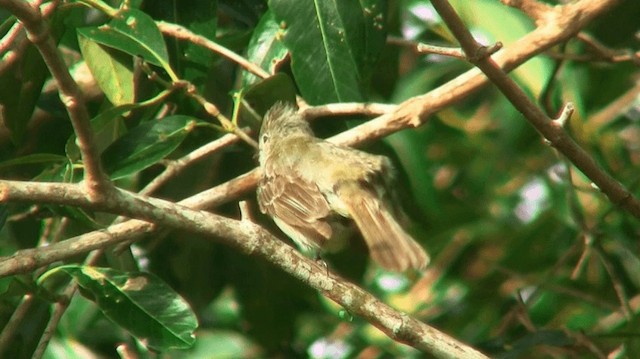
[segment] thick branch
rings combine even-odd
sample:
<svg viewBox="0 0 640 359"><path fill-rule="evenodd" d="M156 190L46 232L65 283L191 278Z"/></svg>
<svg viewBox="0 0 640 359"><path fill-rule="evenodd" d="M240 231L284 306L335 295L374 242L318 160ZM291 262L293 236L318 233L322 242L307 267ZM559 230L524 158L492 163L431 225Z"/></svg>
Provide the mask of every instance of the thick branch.
<svg viewBox="0 0 640 359"><path fill-rule="evenodd" d="M80 186L72 184L21 182L11 181L0 181L0 202L33 202L75 206L114 213L147 220L173 228L195 232L221 241L236 248L249 255L258 255L292 275L342 306L351 313L362 317L394 339L439 357L476 358L486 358L482 354L451 337L405 314L399 312L383 303L367 292L332 273L327 274L327 269L315 261L305 257L296 250L282 242L254 223L226 218L206 212L193 210L167 201L145 197L119 190L115 190L113 194L100 205L86 199ZM4 271L7 260L0 262L0 273Z"/></svg>

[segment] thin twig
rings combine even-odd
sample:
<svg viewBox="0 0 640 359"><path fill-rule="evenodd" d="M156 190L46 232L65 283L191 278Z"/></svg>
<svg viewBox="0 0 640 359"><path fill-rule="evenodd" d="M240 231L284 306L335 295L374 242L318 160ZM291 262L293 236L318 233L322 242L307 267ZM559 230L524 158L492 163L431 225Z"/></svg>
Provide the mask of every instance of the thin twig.
<svg viewBox="0 0 640 359"><path fill-rule="evenodd" d="M22 24L16 21L13 25L0 41L0 54L9 51L10 46L14 45L18 39L17 39L23 28Z"/></svg>
<svg viewBox="0 0 640 359"><path fill-rule="evenodd" d="M634 53L629 50L614 50L607 47L592 36L586 33L582 32L578 33L576 37L588 46L595 54L597 58L612 62L619 62L629 60L636 60L635 64L640 65L638 53Z"/></svg>
<svg viewBox="0 0 640 359"><path fill-rule="evenodd" d="M592 330L593 333L609 333L612 331L628 322L628 318L625 310L620 309L601 319L598 323ZM640 312L640 295L636 295L628 301L630 307L632 312L635 316Z"/></svg>
<svg viewBox="0 0 640 359"><path fill-rule="evenodd" d="M598 243L592 247L599 256L602 264L609 276L613 285L614 290L619 301L622 311L626 317L628 321L631 321L633 317L633 313L629 303L629 300L621 280L617 274L615 269L609 258L604 250L600 244Z"/></svg>
<svg viewBox="0 0 640 359"><path fill-rule="evenodd" d="M58 325L62 317L73 297L77 292L78 288L78 284L72 281L67 285L59 299L53 306L52 314L32 357L38 359L43 356L51 339L55 333L58 327ZM87 265L92 265L96 263L103 253L102 249L92 253L86 258L85 263Z"/></svg>
<svg viewBox="0 0 640 359"><path fill-rule="evenodd" d="M59 301L54 304L53 312L46 326L35 350L32 356L33 359L40 359L44 354L51 339L55 333L61 318L64 313L77 289L77 286L73 285L66 288Z"/></svg>
<svg viewBox="0 0 640 359"><path fill-rule="evenodd" d="M538 97L541 104L545 111L548 116L552 116L555 111L555 107L553 105L553 96L558 84L558 78L561 72L561 70L564 64L564 59L557 59L551 72L549 77L546 82L544 87ZM563 53L566 48L566 43L562 43L559 47Z"/></svg>
<svg viewBox="0 0 640 359"><path fill-rule="evenodd" d="M590 135L595 134L595 132L601 129L633 106L633 105L637 100L640 93L640 78L635 80L635 84L619 97L612 101L605 107L598 112L592 115L589 119L589 126L584 126L593 131L588 134Z"/></svg>
<svg viewBox="0 0 640 359"><path fill-rule="evenodd" d="M227 132L233 133L245 142L257 150L258 145L255 140L248 136L245 132L241 130L220 111L217 106L210 102L199 93L195 85L188 81L184 80L170 82L165 80L155 72L148 66L144 66L143 69L148 72L149 79L150 79L171 90L180 89L184 89L185 94L197 101L209 115L216 118Z"/></svg>
<svg viewBox="0 0 640 359"><path fill-rule="evenodd" d="M447 47L426 44L421 42L418 42L394 36L387 36L387 43L394 45L408 47L412 49L416 52L422 54L435 54L460 59L464 59L465 55L461 48Z"/></svg>
<svg viewBox="0 0 640 359"><path fill-rule="evenodd" d="M239 138L233 134L227 134L216 140L208 143L201 147L176 160L169 161L164 171L145 186L139 193L143 195L150 195L170 179L176 176L189 166L202 159L213 154L230 145L237 142Z"/></svg>
<svg viewBox="0 0 640 359"><path fill-rule="evenodd" d="M571 273L570 278L574 280L578 279L581 274L584 270L588 261L591 257L592 249L594 241L592 233L586 233L586 231L583 235L583 239L584 245L580 257Z"/></svg>
<svg viewBox="0 0 640 359"><path fill-rule="evenodd" d="M195 90L195 86L191 85L189 87L190 89L186 91L190 96L200 103L208 114L218 119L222 125L224 129L234 134L246 143L255 149L258 149L258 143L246 134L243 130L239 129L236 125L220 112L220 110L213 104L197 93L197 90Z"/></svg>
<svg viewBox="0 0 640 359"><path fill-rule="evenodd" d="M241 220L250 222L255 223L255 221L251 212L251 209L247 201L241 201L238 203L241 215Z"/></svg>
<svg viewBox="0 0 640 359"><path fill-rule="evenodd" d="M24 320L35 302L35 296L32 294L27 294L22 297L21 303L19 303L4 327L0 334L0 354L6 353L9 345L16 342L14 337L20 326L24 324Z"/></svg>
<svg viewBox="0 0 640 359"><path fill-rule="evenodd" d="M179 39L188 41L206 48L221 55L238 64L246 70L261 78L266 78L270 76L270 74L257 65L252 63L241 56L226 48L200 35L195 34L186 28L176 24L169 23L162 21L155 22L162 33Z"/></svg>
<svg viewBox="0 0 640 359"><path fill-rule="evenodd" d="M397 105L392 104L370 103L337 103L333 104L328 104L310 107L307 107L302 110L302 114L309 119L326 116L347 115L354 115L377 116L392 112L396 109Z"/></svg>

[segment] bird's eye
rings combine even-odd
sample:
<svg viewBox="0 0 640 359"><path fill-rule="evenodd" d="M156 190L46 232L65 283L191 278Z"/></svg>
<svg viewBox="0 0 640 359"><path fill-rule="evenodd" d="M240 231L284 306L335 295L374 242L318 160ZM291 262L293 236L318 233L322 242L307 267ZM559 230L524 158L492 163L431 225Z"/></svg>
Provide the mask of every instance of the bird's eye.
<svg viewBox="0 0 640 359"><path fill-rule="evenodd" d="M262 142L264 143L268 142L269 136L267 135L262 135Z"/></svg>

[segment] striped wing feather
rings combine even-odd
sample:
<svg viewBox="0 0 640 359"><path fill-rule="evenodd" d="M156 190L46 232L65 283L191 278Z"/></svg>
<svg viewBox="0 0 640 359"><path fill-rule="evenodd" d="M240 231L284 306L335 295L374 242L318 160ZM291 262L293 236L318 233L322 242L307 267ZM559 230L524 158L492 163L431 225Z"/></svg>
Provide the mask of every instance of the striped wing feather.
<svg viewBox="0 0 640 359"><path fill-rule="evenodd" d="M331 238L333 233L331 225L325 219L331 215L331 209L327 201L315 184L307 182L296 176L284 175L264 176L261 182L258 193L258 201L262 212L278 219L277 223L281 229L295 241L302 245L306 244L304 240L311 241L317 247L322 247L327 240ZM304 236L303 240L298 236Z"/></svg>

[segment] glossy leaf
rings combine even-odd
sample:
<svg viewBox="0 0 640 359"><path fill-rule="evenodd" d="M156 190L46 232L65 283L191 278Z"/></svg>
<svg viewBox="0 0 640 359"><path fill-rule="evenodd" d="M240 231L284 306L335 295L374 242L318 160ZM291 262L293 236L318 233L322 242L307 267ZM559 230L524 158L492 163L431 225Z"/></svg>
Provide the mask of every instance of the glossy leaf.
<svg viewBox="0 0 640 359"><path fill-rule="evenodd" d="M217 1L205 0L197 1L177 1L173 7L175 10L178 23L186 27L193 32L206 38L212 41L216 41L217 19ZM207 67L211 65L214 55L211 51L200 46L189 42L180 42L179 45L184 52L178 55L185 61L196 64L201 67Z"/></svg>
<svg viewBox="0 0 640 359"><path fill-rule="evenodd" d="M156 121L145 122L138 126L116 141L103 152L102 159L105 169L110 175L112 179L118 179L138 172L158 162L176 149L187 135L191 128L190 124L196 122L192 116L175 115Z"/></svg>
<svg viewBox="0 0 640 359"><path fill-rule="evenodd" d="M154 21L150 16L136 9L129 9L118 14L118 16L108 23L99 27L95 27L81 28L77 30L80 35L106 46L114 48L134 56L139 56L148 62L162 67L171 74L172 71L169 65L169 59L165 43L161 33Z"/></svg>
<svg viewBox="0 0 640 359"><path fill-rule="evenodd" d="M282 41L284 32L274 18L273 12L269 10L262 17L254 30L248 46L247 55L248 60L258 65L270 74L275 74L278 66L284 60L288 53L287 49ZM256 83L259 79L254 75L246 71L243 71L243 84L246 86Z"/></svg>
<svg viewBox="0 0 640 359"><path fill-rule="evenodd" d="M296 105L296 90L291 78L283 73L279 73L249 87L243 94L243 103L248 103L251 107L258 115L262 116L272 107L274 103L280 101Z"/></svg>
<svg viewBox="0 0 640 359"><path fill-rule="evenodd" d="M134 79L132 67L132 57L116 50L108 48L80 35L78 40L82 54L93 76L101 89L112 104L117 105L115 106L134 102Z"/></svg>
<svg viewBox="0 0 640 359"><path fill-rule="evenodd" d="M277 20L285 30L284 41L291 54L293 74L303 96L311 105L342 101L364 101L367 96L367 82L371 69L369 65L376 59L384 40L385 22L382 13L382 2L327 1L321 0L292 2L283 0L271 0L269 4Z"/></svg>
<svg viewBox="0 0 640 359"><path fill-rule="evenodd" d="M130 332L149 347L158 350L164 350L176 348L190 348L195 342L194 332L198 325L195 315L185 301L164 282L157 277L149 273L128 273L106 268L102 268L87 266L69 265L56 268L41 277L40 282L49 275L55 272L63 271L72 277L82 289L82 293L97 304L103 313L110 319Z"/></svg>

